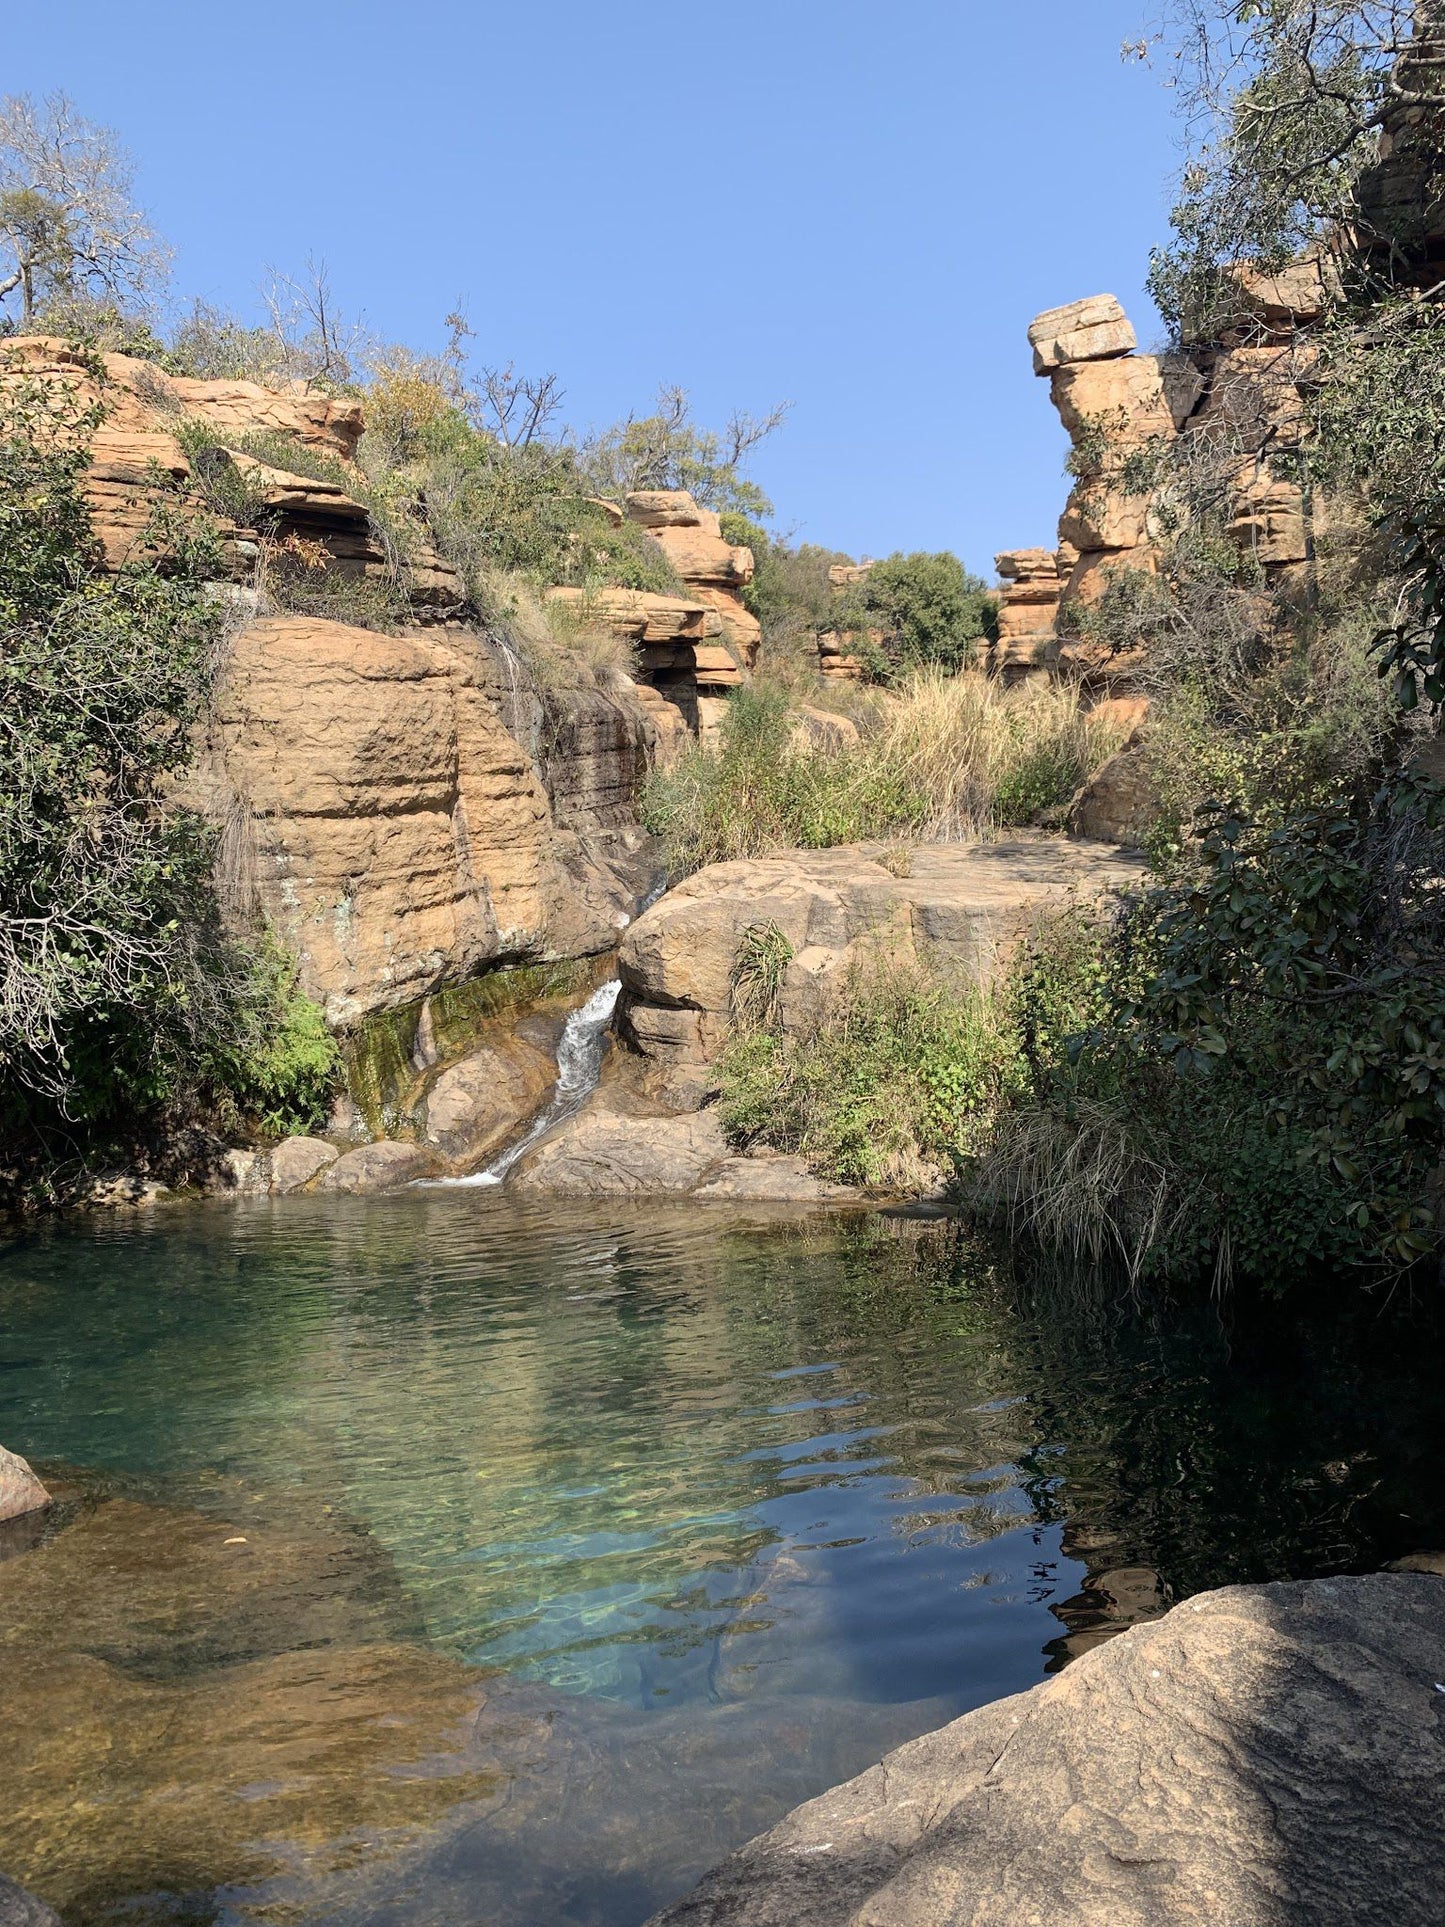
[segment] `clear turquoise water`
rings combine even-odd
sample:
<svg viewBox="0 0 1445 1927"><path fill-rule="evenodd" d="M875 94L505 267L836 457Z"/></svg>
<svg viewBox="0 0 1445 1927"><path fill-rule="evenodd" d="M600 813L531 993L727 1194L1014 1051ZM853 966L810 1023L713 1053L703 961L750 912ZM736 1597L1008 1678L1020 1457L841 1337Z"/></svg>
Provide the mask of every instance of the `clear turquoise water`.
<svg viewBox="0 0 1445 1927"><path fill-rule="evenodd" d="M218 1709L238 1679L268 1717L240 1760L159 1736L94 1783L117 1807L114 1833L78 1844L54 1789L37 1793L38 1861L12 1865L82 1919L630 1925L786 1807L953 1714L1026 1685L1118 1623L1212 1583L1370 1566L1445 1538L1437 1468L1444 1430L1435 1332L1350 1297L1229 1323L1208 1307L1149 1319L1095 1311L1015 1277L997 1255L945 1228L879 1220L769 1223L684 1208L558 1208L476 1191L372 1201L301 1200L59 1224L9 1246L0 1260L0 1437L59 1478L61 1529L0 1563L0 1632L24 1658L28 1610L48 1585L95 1592L57 1642L101 1687L182 1694L187 1708ZM318 1653L307 1720L343 1722L335 1686L381 1645L429 1654L487 1709L416 1744L409 1687L368 1715L367 1742L396 1727L397 1754L305 1773L315 1806L267 1807L292 1770L280 1670ZM361 1779L427 1782L427 1813L399 1825L347 1804ZM41 1761L62 1686L12 1717ZM181 1855L152 1793L193 1803L198 1847ZM250 1576L233 1597L228 1560L245 1558ZM235 1820L245 1800L257 1802L254 1839ZM485 1768L507 1796L465 1781Z"/></svg>

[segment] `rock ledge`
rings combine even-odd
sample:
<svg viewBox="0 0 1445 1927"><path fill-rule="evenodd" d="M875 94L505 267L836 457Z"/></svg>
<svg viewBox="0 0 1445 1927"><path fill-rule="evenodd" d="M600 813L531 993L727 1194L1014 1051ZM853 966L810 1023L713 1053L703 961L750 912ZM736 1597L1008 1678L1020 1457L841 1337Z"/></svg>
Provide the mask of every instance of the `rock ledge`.
<svg viewBox="0 0 1445 1927"><path fill-rule="evenodd" d="M657 1916L652 1927L1121 1927L1327 1927L1445 1920L1445 1691L1445 1578L1392 1573L1224 1590L1200 1596L1084 1655L1059 1676L900 1748L863 1776L804 1805L715 1870L692 1894Z"/></svg>

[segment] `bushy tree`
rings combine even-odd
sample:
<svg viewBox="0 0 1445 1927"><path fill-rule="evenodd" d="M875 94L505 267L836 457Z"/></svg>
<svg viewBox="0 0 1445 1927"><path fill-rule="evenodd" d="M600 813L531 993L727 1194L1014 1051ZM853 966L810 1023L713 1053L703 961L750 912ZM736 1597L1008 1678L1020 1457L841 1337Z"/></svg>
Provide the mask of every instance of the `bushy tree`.
<svg viewBox="0 0 1445 1927"><path fill-rule="evenodd" d="M1441 130L1445 117L1445 27L1439 0L1171 0L1164 27L1177 95L1195 146L1173 216L1175 241L1155 256L1151 290L1167 320L1188 339L1209 338L1240 316L1237 288L1230 271L1241 264L1279 266L1307 246L1325 251L1347 285L1419 285L1445 234Z"/></svg>
<svg viewBox="0 0 1445 1927"><path fill-rule="evenodd" d="M655 410L647 416L632 416L586 441L580 451L581 468L595 494L618 498L637 490L689 490L702 505L719 510L732 510L756 519L771 514L773 507L762 490L743 473L748 456L783 422L790 404L779 404L760 417L736 410L720 433L700 427L692 418L689 397L679 386L660 390Z"/></svg>
<svg viewBox="0 0 1445 1927"><path fill-rule="evenodd" d="M897 554L873 564L841 608L838 628L851 628L867 639L859 646L876 680L887 681L907 670L932 665L953 673L969 665L993 631L997 603L982 580L970 574L952 552Z"/></svg>

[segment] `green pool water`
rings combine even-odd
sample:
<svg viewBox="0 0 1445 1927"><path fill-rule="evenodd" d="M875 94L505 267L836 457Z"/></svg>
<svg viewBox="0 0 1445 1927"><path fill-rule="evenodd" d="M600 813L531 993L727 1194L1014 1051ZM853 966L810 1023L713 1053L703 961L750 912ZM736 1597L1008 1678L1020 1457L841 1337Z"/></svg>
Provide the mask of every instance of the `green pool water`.
<svg viewBox="0 0 1445 1927"><path fill-rule="evenodd" d="M558 1207L470 1189L383 1199L182 1207L143 1217L75 1219L11 1241L0 1255L0 1438L41 1466L60 1498L51 1518L0 1535L0 1696L18 1803L0 1863L62 1906L68 1921L478 1922L501 1927L631 1927L785 1808L959 1711L1027 1686L1124 1623L1216 1583L1363 1568L1445 1540L1438 1467L1445 1430L1437 1332L1419 1314L1344 1291L1254 1313L1114 1311L1016 1272L1003 1254L950 1227L884 1219L747 1218L684 1207Z"/></svg>

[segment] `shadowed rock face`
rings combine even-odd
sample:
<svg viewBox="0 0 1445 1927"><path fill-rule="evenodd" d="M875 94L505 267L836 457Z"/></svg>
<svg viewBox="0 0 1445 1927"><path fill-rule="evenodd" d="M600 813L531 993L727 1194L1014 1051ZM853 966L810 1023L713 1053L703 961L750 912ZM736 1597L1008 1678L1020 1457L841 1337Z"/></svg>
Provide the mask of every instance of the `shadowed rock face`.
<svg viewBox="0 0 1445 1927"><path fill-rule="evenodd" d="M1058 1679L975 1712L892 1753L867 1774L807 1804L724 1864L691 1895L655 1918L655 1927L1006 1927L1058 1922L1074 1927L1277 1927L1439 1921L1445 1862L1445 1820L1438 1797L1445 1760L1445 1581L1420 1574L1383 1574L1206 1593L1082 1656Z"/></svg>
<svg viewBox="0 0 1445 1927"><path fill-rule="evenodd" d="M51 1908L4 1875L0 1873L0 1927L63 1927L60 1918Z"/></svg>

